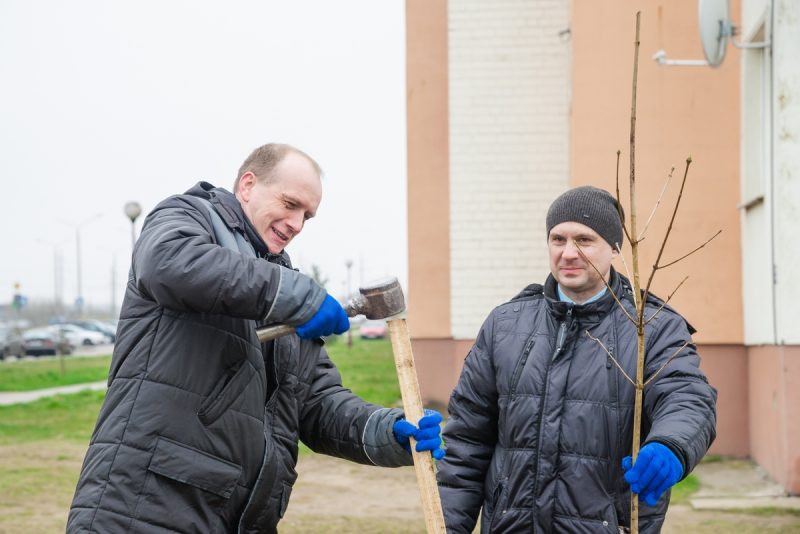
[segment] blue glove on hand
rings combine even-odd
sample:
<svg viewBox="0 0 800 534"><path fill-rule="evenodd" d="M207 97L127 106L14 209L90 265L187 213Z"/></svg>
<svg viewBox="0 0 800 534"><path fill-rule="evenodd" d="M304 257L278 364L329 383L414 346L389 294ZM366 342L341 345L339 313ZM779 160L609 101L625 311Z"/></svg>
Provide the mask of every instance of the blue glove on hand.
<svg viewBox="0 0 800 534"><path fill-rule="evenodd" d="M394 424L392 430L396 440L401 445L410 453L410 442L409 438L412 437L417 441L415 448L417 452L430 451L434 459L439 460L445 456L445 451L441 448L442 442L440 434L440 424L443 419L442 415L438 412L434 410L426 409L423 416L419 421L419 428L405 419L398 419Z"/></svg>
<svg viewBox="0 0 800 534"><path fill-rule="evenodd" d="M670 448L658 442L650 442L642 447L634 466L630 455L622 459L622 467L625 472L624 477L629 484L633 492L639 494L641 500L650 506L655 506L663 493L679 481L683 474L683 468L680 461Z"/></svg>
<svg viewBox="0 0 800 534"><path fill-rule="evenodd" d="M296 332L299 337L303 339L314 339L334 333L341 334L347 331L350 327L348 318L346 313L340 304L330 295L326 295L325 299L317 312L306 322L296 327Z"/></svg>

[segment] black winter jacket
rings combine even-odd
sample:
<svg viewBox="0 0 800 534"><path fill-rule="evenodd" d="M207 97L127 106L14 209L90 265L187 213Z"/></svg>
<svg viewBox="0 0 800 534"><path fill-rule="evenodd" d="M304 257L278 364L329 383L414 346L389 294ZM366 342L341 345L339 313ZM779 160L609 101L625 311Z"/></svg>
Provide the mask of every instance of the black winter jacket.
<svg viewBox="0 0 800 534"><path fill-rule="evenodd" d="M261 241L254 250L238 200L229 193L202 182L183 195L167 198L147 218L135 248L108 381L109 387L83 465L68 520L67 532L223 533L227 532L272 533L285 511L296 473L299 438L314 450L362 463L388 466L409 465L412 459L393 439L390 426L402 413L364 402L342 386L339 373L319 341L303 341L293 334L263 345L257 341L256 324L281 322L295 325L304 322L318 309L326 292L308 278L289 268L286 255L258 258L255 249L266 250Z"/></svg>
<svg viewBox="0 0 800 534"><path fill-rule="evenodd" d="M512 533L618 533L618 526L630 526L630 489L622 476L621 459L631 452L634 390L601 346L586 335L587 331L604 344L630 377L635 378L636 338L634 327L609 293L591 304L575 305L557 301L555 280L550 276L544 288L532 285L517 298L496 308L486 320L467 359L449 405L450 417L443 432L448 454L439 463L438 480L449 533L472 533L481 507L481 532ZM715 392L701 372L695 346L690 342L644 390L642 442L656 441L669 446L683 463L685 477L700 461L715 437ZM689 324L673 310L666 306L647 327L645 379L653 375L685 341L691 341ZM640 533L659 532L670 500L667 491L654 508L640 502ZM630 314L634 313L630 283L612 271L611 286ZM661 304L655 297L647 302L646 317L650 317Z"/></svg>

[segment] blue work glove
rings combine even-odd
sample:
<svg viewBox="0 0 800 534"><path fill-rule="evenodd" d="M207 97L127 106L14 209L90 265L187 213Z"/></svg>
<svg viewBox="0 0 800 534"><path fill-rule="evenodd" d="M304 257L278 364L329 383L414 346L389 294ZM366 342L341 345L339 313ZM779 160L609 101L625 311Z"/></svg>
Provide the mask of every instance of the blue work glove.
<svg viewBox="0 0 800 534"><path fill-rule="evenodd" d="M303 339L314 339L332 334L341 334L347 331L350 327L348 318L346 313L340 304L331 295L326 295L324 300L318 311L314 314L310 320L296 327L296 332L299 337Z"/></svg>
<svg viewBox="0 0 800 534"><path fill-rule="evenodd" d="M634 466L630 455L622 459L622 467L625 472L624 477L629 484L633 492L639 494L640 499L650 506L655 506L663 493L679 481L683 474L683 467L680 461L670 448L658 442L651 442L642 446Z"/></svg>
<svg viewBox="0 0 800 534"><path fill-rule="evenodd" d="M441 448L442 444L440 433L440 424L443 419L442 415L438 412L434 410L426 409L423 416L419 421L418 427L404 419L398 419L394 424L392 429L394 436L397 441L406 451L410 453L410 442L409 438L412 437L417 441L415 448L417 452L430 451L434 459L439 460L445 456L445 451Z"/></svg>

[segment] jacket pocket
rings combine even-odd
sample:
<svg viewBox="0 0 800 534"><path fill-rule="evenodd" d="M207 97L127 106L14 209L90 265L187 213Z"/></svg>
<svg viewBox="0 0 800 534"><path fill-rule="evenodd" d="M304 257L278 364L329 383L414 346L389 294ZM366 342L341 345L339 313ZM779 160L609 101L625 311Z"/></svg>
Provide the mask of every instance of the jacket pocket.
<svg viewBox="0 0 800 534"><path fill-rule="evenodd" d="M158 437L148 468L145 482L136 507L135 517L141 522L173 528L178 527L183 531L216 531L225 529L224 509L228 506L242 471L239 465L163 437Z"/></svg>
<svg viewBox="0 0 800 534"><path fill-rule="evenodd" d="M148 470L166 477L217 495L226 499L230 497L241 473L241 467L235 464L163 437L159 437Z"/></svg>
<svg viewBox="0 0 800 534"><path fill-rule="evenodd" d="M202 403L198 411L198 416L204 425L208 426L218 419L233 403L242 393L255 374L255 370L251 364L245 359L237 370L230 369L218 382L211 392Z"/></svg>
<svg viewBox="0 0 800 534"><path fill-rule="evenodd" d="M488 517L487 516L489 528L488 532L493 531L496 523L503 512L503 507L500 505L504 505L503 501L506 493L505 491L507 484L507 479L503 478L495 488L492 495L492 504L490 512L492 516Z"/></svg>
<svg viewBox="0 0 800 534"><path fill-rule="evenodd" d="M534 332L527 341L522 354L516 363L514 371L512 375L509 391L512 398L515 395L518 383L521 375L535 342L536 331Z"/></svg>

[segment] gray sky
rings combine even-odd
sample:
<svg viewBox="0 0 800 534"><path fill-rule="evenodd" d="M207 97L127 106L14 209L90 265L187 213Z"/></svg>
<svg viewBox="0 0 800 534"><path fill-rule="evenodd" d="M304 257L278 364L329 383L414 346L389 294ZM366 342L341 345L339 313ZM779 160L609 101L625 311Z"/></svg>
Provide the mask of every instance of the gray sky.
<svg viewBox="0 0 800 534"><path fill-rule="evenodd" d="M253 148L269 141L288 142L310 153L324 168L323 201L317 215L287 249L304 272L316 263L329 278L328 290L338 296L345 288L347 258L353 260L352 285L389 275L407 279L404 12L403 0L283 1L79 1L5 0L0 3L0 177L0 304L10 301L15 281L30 299L54 297L54 248L63 256L63 298L70 305L77 295L76 225L80 226L83 293L88 304L107 306L112 300L112 270L116 275L115 296L120 304L130 261L130 223L122 209L127 201L139 201L145 214L166 196L184 191L201 179L230 189L238 167Z"/></svg>

